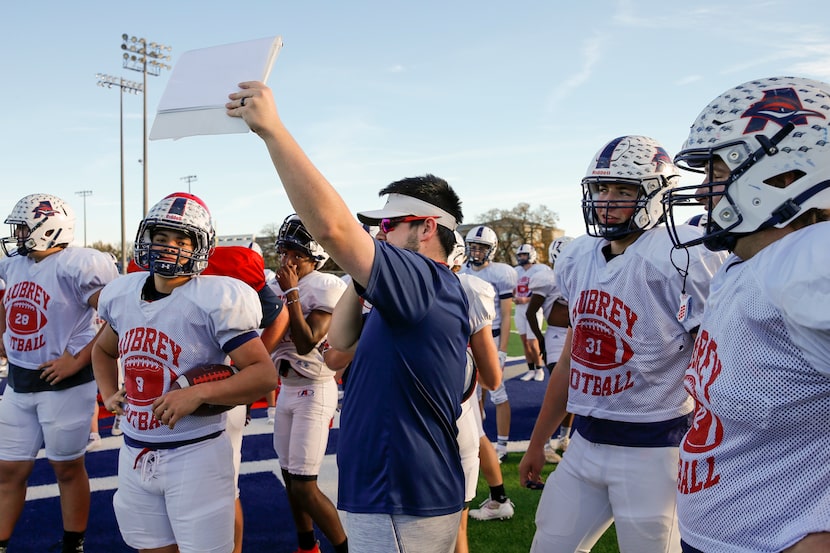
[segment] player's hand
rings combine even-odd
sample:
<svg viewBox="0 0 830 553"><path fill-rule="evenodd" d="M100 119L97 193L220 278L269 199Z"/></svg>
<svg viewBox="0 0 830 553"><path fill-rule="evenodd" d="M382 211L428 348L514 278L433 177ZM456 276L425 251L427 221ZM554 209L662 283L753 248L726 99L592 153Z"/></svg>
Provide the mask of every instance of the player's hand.
<svg viewBox="0 0 830 553"><path fill-rule="evenodd" d="M82 367L77 366L79 362L70 354L66 351L62 356L42 364L37 368L41 370L40 378L51 385L55 385L77 373Z"/></svg>
<svg viewBox="0 0 830 553"><path fill-rule="evenodd" d="M175 426L176 422L194 412L203 402L197 390L198 386L191 386L191 387L169 391L169 392L155 400L152 406L154 417L172 430Z"/></svg>
<svg viewBox="0 0 830 553"><path fill-rule="evenodd" d="M238 85L241 90L228 95L229 101L225 105L229 116L242 118L248 125L251 130L264 139L273 134L274 130L281 125L271 89L261 82L257 81L246 81Z"/></svg>
<svg viewBox="0 0 830 553"><path fill-rule="evenodd" d="M540 447L530 447L530 445L520 461L518 470L520 483L525 487L530 483L537 486L543 482L541 478L541 471L545 464L544 446Z"/></svg>
<svg viewBox="0 0 830 553"><path fill-rule="evenodd" d="M280 267L276 274L276 277L279 285L282 290L288 290L298 286L299 279L297 270L297 266L292 263L286 263Z"/></svg>
<svg viewBox="0 0 830 553"><path fill-rule="evenodd" d="M503 370L505 366L507 358L507 353L499 350L498 355L500 367Z"/></svg>
<svg viewBox="0 0 830 553"><path fill-rule="evenodd" d="M120 415L124 414L123 406L126 401L126 389L123 387L114 394L104 400L104 407L113 414Z"/></svg>

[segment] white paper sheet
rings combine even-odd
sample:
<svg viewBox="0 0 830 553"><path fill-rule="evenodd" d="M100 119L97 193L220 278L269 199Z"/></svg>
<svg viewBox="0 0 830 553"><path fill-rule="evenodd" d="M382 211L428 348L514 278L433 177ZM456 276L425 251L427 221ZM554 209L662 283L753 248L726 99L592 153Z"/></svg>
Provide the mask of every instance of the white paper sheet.
<svg viewBox="0 0 830 553"><path fill-rule="evenodd" d="M266 82L282 45L281 36L260 39L188 51L181 55L174 68L160 102L149 137L152 140L172 138L176 139L188 136L217 134L246 133L249 129L243 119L228 116L224 107L230 93L237 89L238 82L254 80Z"/></svg>

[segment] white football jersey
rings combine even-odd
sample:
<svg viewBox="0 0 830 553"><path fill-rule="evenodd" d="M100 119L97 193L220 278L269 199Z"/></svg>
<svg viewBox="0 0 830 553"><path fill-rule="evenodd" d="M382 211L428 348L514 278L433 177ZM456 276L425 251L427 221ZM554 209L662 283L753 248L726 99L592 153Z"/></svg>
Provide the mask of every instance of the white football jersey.
<svg viewBox="0 0 830 553"><path fill-rule="evenodd" d="M491 284L495 293L494 299L495 315L492 325L493 330L497 330L501 328L501 317L500 302L503 297L512 297L517 279L516 273L511 266L504 263L494 262L490 262L483 268L478 270L472 265L468 263L463 266L458 274L471 274ZM509 329L509 321L505 324Z"/></svg>
<svg viewBox="0 0 830 553"><path fill-rule="evenodd" d="M686 268L686 253L682 250L674 250L668 234L662 227L644 233L620 255L607 262L602 249L609 241L584 235L574 240L557 259L554 275L563 298L568 304L573 334L569 383L568 411L580 415L615 421L644 423L666 421L692 412L693 402L683 388L683 377L691 355L692 337L690 332L698 326L712 276L720 265L723 256L701 247L689 249L688 276L685 280L685 291L690 297L689 301L681 301L684 280L672 264L671 255L680 268ZM700 229L683 227L681 233L700 233Z"/></svg>
<svg viewBox="0 0 830 553"><path fill-rule="evenodd" d="M347 286L343 280L331 274L319 272L315 270L298 280L299 296L303 316L307 317L314 310L331 313ZM272 354L276 366L280 367L280 361L284 359L290 362L292 368L304 378L319 381L331 379L335 372L328 368L324 361L322 353L322 347L325 342L325 337L308 353L304 355L298 354L289 330ZM290 384L295 379L300 386L301 377L289 371L282 379ZM285 294L280 290L281 297L285 300Z"/></svg>
<svg viewBox="0 0 830 553"><path fill-rule="evenodd" d="M152 403L168 391L171 383L180 375L194 366L209 363L228 363L228 356L222 348L232 340L250 332L256 332L262 317L260 302L256 292L244 282L230 277L201 275L193 278L166 297L153 301L141 300L141 291L150 273L140 272L122 276L105 287L99 299L99 312L118 335L118 349L124 375L127 403L121 427L126 435L140 441L158 443L195 439L225 429L225 413L212 416L187 416L177 422L174 429L160 423L152 414Z"/></svg>
<svg viewBox="0 0 830 553"><path fill-rule="evenodd" d="M528 287L531 295L539 295L543 297L542 312L545 320L547 320L556 301L562 297L555 279L554 270L536 273L530 280ZM567 334L567 328L548 325L544 333L547 364L552 364L557 362L564 346Z"/></svg>
<svg viewBox="0 0 830 553"><path fill-rule="evenodd" d="M6 331L3 335L4 344L9 361L22 368L35 370L43 363L61 356L66 351L74 355L89 344L96 334L95 311L88 303L90 297L119 276L110 256L94 249L70 247L48 256L37 263L27 256L14 256L0 259L0 278L6 282L7 288L3 299L6 315Z"/></svg>
<svg viewBox="0 0 830 553"><path fill-rule="evenodd" d="M517 277L517 282L515 288L515 297L524 298L529 298L531 294L529 286L530 282L533 277L542 273L550 273L550 267L547 265L539 263L535 263L522 266L521 264L514 267Z"/></svg>
<svg viewBox="0 0 830 553"><path fill-rule="evenodd" d="M471 335L478 332L487 325L491 324L495 317L494 308L494 301L495 293L492 286L488 283L475 275L467 274L458 274L458 276L467 298L469 306L469 317L471 329Z"/></svg>
<svg viewBox="0 0 830 553"><path fill-rule="evenodd" d="M694 423L681 444L678 490L678 513L682 535L692 546L705 551L778 552L792 545L809 533L830 530L830 308L830 269L827 246L830 241L830 223L818 223L781 238L744 262L732 255L715 276L685 382L695 401Z"/></svg>

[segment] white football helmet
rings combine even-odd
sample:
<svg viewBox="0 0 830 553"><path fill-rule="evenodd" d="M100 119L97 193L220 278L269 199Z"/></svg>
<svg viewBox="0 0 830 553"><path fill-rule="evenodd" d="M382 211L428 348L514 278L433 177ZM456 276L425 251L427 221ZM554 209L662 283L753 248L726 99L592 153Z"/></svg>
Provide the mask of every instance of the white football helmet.
<svg viewBox="0 0 830 553"><path fill-rule="evenodd" d="M490 227L479 225L471 229L467 234L465 239L467 260L469 264L479 266L492 260L495 256L498 240L496 233ZM480 244L489 247L483 255L480 254L472 255L469 248L470 244Z"/></svg>
<svg viewBox="0 0 830 553"><path fill-rule="evenodd" d="M462 266L466 261L466 251L464 238L457 231L453 231L455 238L455 243L453 248L448 257L448 265L451 269Z"/></svg>
<svg viewBox="0 0 830 553"><path fill-rule="evenodd" d="M674 189L664 200L670 215L670 231L676 246L685 248L702 242L711 250L733 250L738 237L771 227L783 227L811 208L830 209L830 84L797 77L772 77L747 82L719 95L698 116L682 149L675 159L680 167L707 173L713 178L712 165L717 158L728 166L730 173L725 180ZM709 210L703 238L682 242L675 231L675 220L682 222L686 217L674 214L674 208L691 205L699 208L702 202Z"/></svg>
<svg viewBox="0 0 830 553"><path fill-rule="evenodd" d="M521 265L533 264L537 262L537 253L534 247L530 244L522 244L516 252L516 256L518 264Z"/></svg>
<svg viewBox="0 0 830 553"><path fill-rule="evenodd" d="M556 260L561 253L564 248L573 240L573 237L567 236L562 236L551 242L548 251L548 258L550 265L554 265Z"/></svg>
<svg viewBox="0 0 830 553"><path fill-rule="evenodd" d="M135 261L139 267L165 277L185 276L199 274L207 267L209 258L215 246L215 232L213 222L207 207L201 199L191 194L179 192L168 195L152 207L139 226L135 242ZM178 231L188 235L193 243L192 251L178 248L177 257L175 261L160 258L161 250L152 249L152 237L156 229L166 229ZM165 250L176 249L166 244Z"/></svg>
<svg viewBox="0 0 830 553"><path fill-rule="evenodd" d="M247 247L252 250L256 252L260 257L264 257L264 255L263 251L261 247L256 241L251 241L253 242L248 243Z"/></svg>
<svg viewBox="0 0 830 553"><path fill-rule="evenodd" d="M583 193L582 205L587 234L612 240L654 227L663 221L664 213L661 200L667 190L677 184L679 172L664 148L653 139L642 136L622 136L611 141L599 150L589 166L582 181ZM639 187L638 197L631 201L611 201L599 200L598 193L603 184L611 183L635 185ZM609 225L601 224L596 211L614 208L635 208L632 217L621 224Z"/></svg>
<svg viewBox="0 0 830 553"><path fill-rule="evenodd" d="M307 255L315 261L315 269L320 269L330 257L320 244L315 241L305 227L298 215L292 214L286 218L279 229L277 241L275 245L276 248L293 249Z"/></svg>
<svg viewBox="0 0 830 553"><path fill-rule="evenodd" d="M42 193L27 195L18 201L5 221L11 228L11 235L0 242L6 256L25 255L33 251L43 251L59 245L70 244L74 239L75 214L71 207L64 200L53 195ZM7 244L15 243L16 249L9 250Z"/></svg>

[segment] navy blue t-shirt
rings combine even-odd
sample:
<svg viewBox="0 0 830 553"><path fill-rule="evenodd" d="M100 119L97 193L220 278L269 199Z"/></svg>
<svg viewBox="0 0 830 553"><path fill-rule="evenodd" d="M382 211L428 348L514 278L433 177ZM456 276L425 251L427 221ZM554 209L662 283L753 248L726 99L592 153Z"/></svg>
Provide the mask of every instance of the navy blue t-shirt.
<svg viewBox="0 0 830 553"><path fill-rule="evenodd" d="M376 242L375 262L363 296L374 306L366 319L350 372L342 409L338 448L339 485L338 507L346 512L400 514L419 516L438 516L461 511L464 500L464 478L458 449L456 420L460 414L460 402L464 390L465 352L470 330L466 297L457 278L448 268L417 253L395 247L383 242Z"/></svg>

